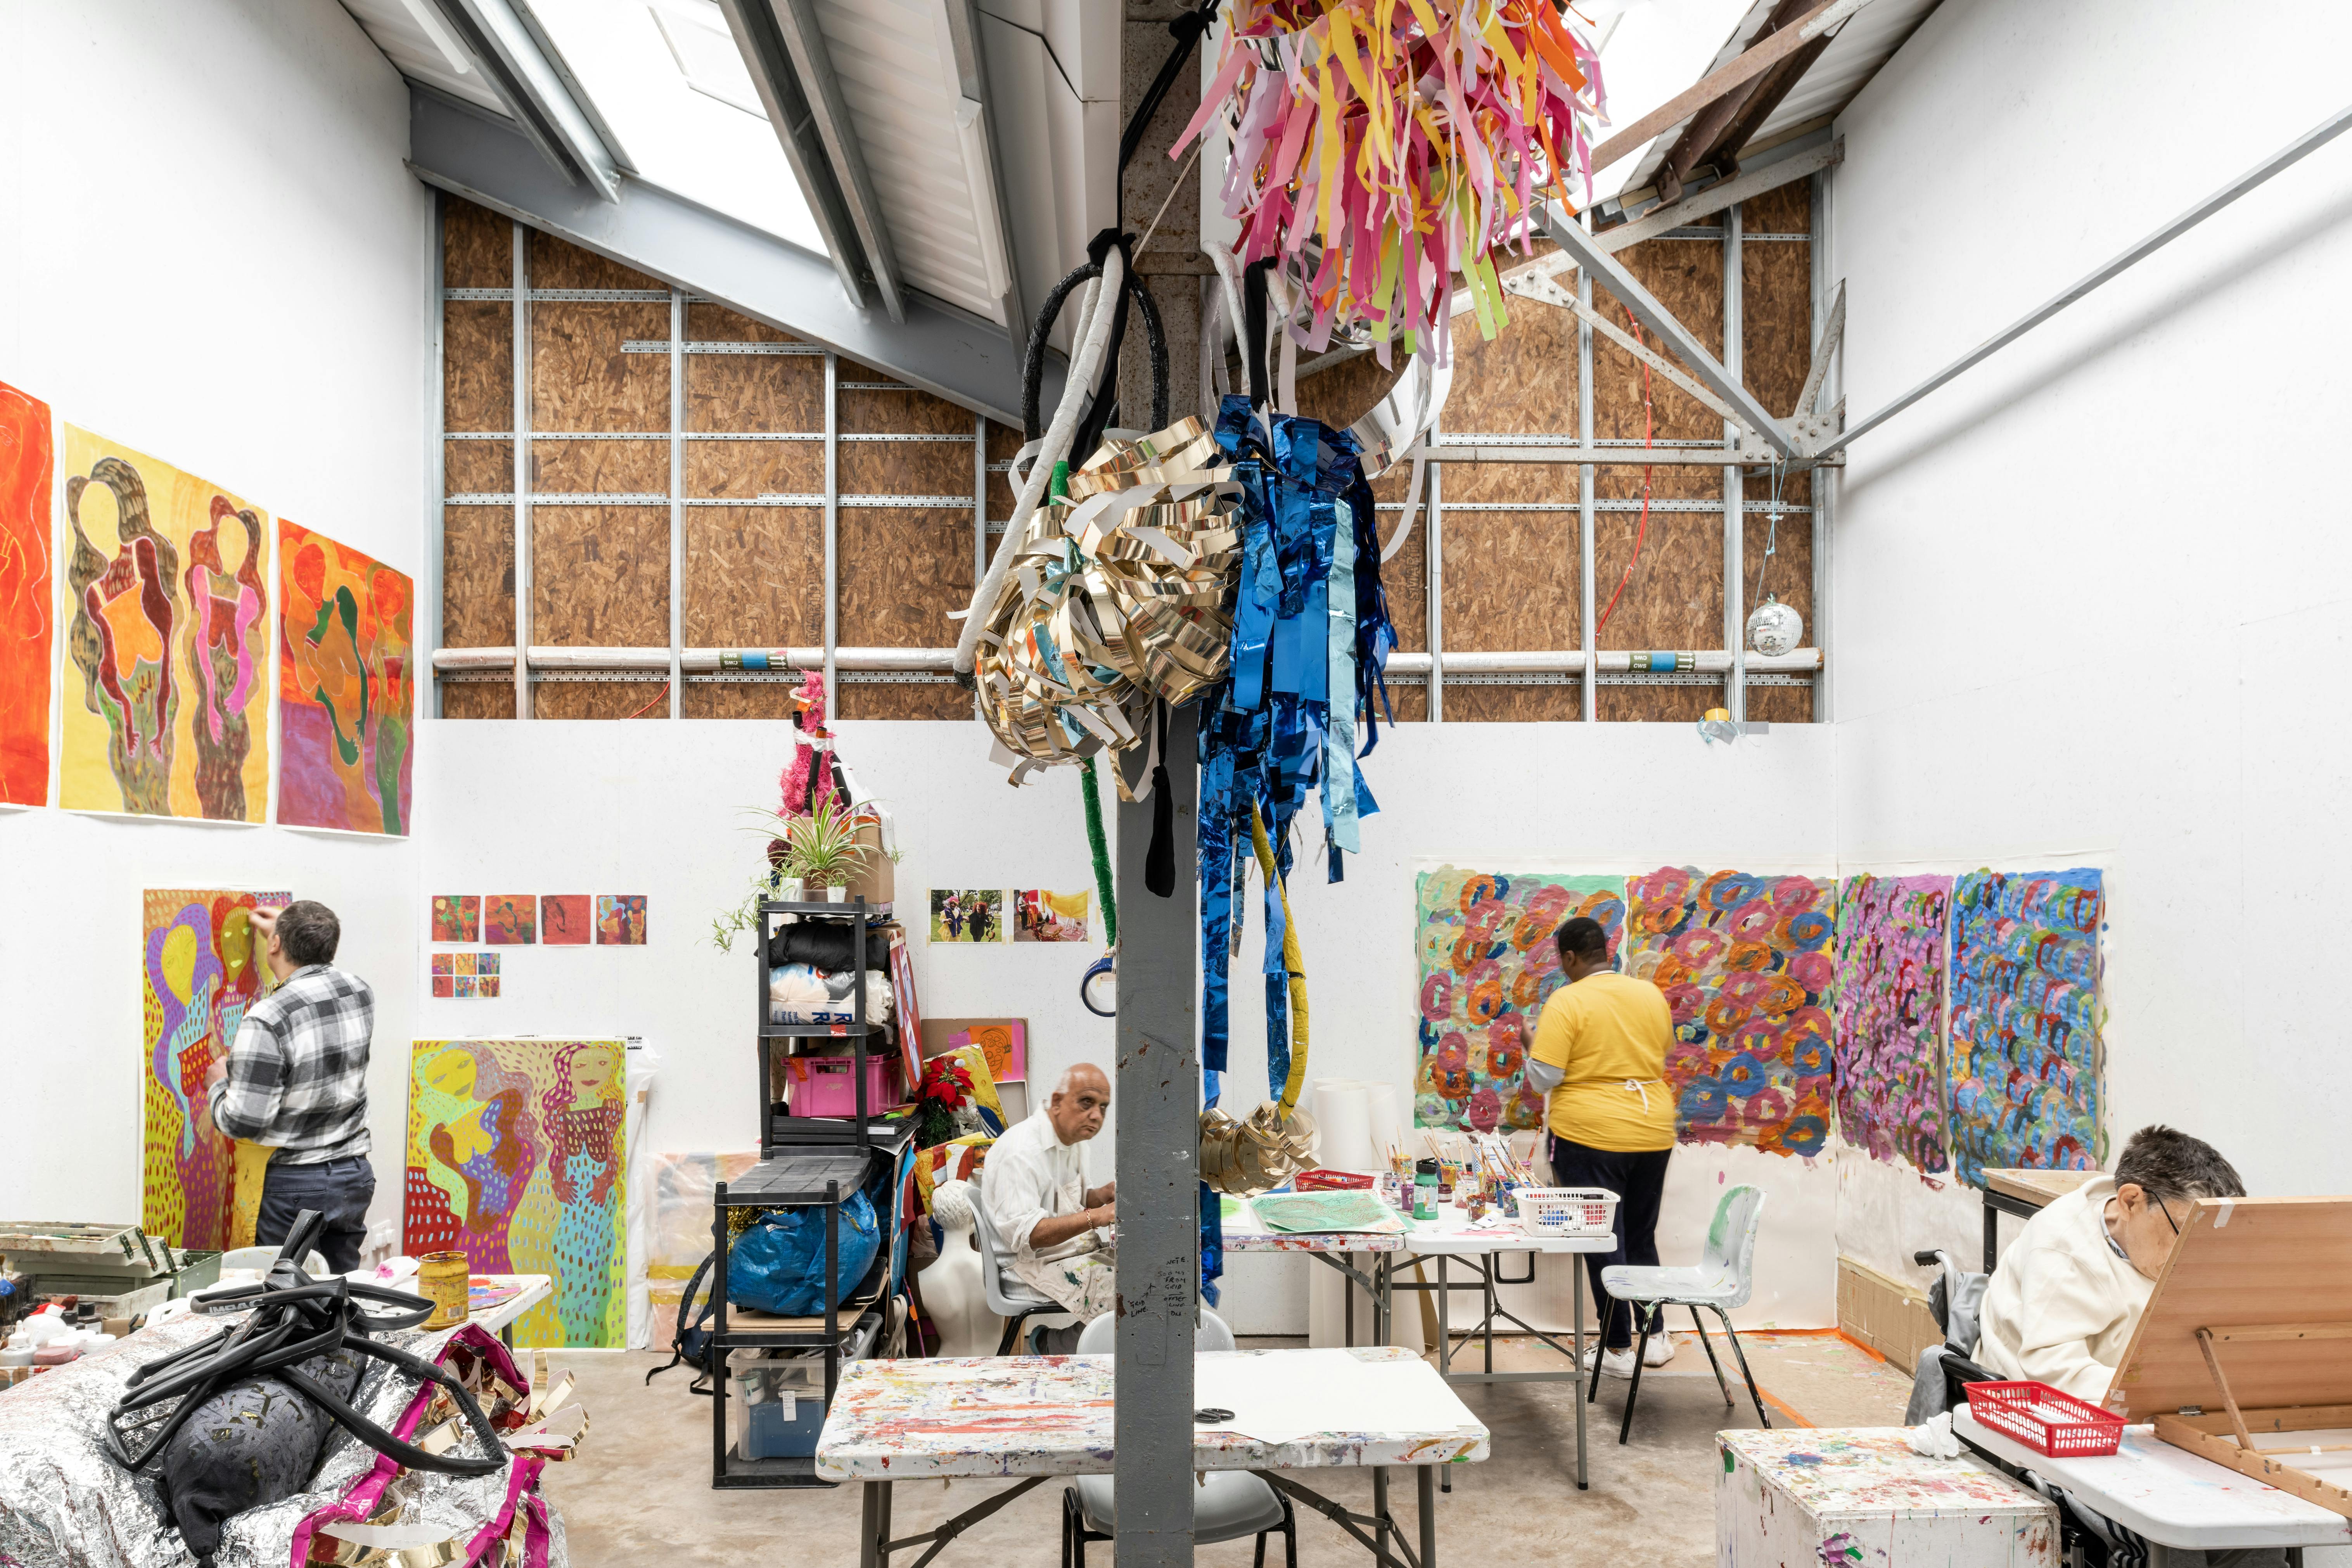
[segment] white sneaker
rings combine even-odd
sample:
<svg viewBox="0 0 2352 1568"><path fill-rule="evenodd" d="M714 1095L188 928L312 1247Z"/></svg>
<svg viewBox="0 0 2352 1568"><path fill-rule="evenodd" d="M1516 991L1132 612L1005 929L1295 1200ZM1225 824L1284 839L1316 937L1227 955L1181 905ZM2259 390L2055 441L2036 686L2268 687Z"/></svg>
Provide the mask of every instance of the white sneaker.
<svg viewBox="0 0 2352 1568"><path fill-rule="evenodd" d="M1676 1352L1676 1342L1671 1335L1661 1333L1651 1338L1643 1352L1643 1360L1644 1366L1654 1367L1664 1365L1672 1360Z"/></svg>
<svg viewBox="0 0 2352 1568"><path fill-rule="evenodd" d="M1591 1373L1597 1356L1602 1373L1614 1378L1632 1379L1637 1359L1632 1348L1603 1352L1598 1345L1587 1349L1581 1366L1582 1372Z"/></svg>

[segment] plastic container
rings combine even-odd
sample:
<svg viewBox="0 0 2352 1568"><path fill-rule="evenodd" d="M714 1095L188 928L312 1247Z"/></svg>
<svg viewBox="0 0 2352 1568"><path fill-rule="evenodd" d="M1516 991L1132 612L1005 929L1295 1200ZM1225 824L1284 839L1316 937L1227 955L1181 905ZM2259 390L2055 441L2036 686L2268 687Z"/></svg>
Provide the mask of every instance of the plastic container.
<svg viewBox="0 0 2352 1568"><path fill-rule="evenodd" d="M1524 1233L1538 1237L1580 1237L1607 1235L1612 1233L1614 1214L1619 1199L1616 1194L1595 1188L1522 1187L1517 1194L1518 1221Z"/></svg>
<svg viewBox="0 0 2352 1568"><path fill-rule="evenodd" d="M2043 1456L2053 1458L2105 1457L2117 1453L2126 1419L2045 1384L2031 1381L1975 1383L1966 1385L1969 1411L1976 1420L2013 1438Z"/></svg>
<svg viewBox="0 0 2352 1568"><path fill-rule="evenodd" d="M788 1058L789 1113L793 1116L854 1117L856 1113L855 1056L798 1057ZM899 1103L888 1082L896 1051L874 1050L866 1057L866 1109L870 1117Z"/></svg>
<svg viewBox="0 0 2352 1568"><path fill-rule="evenodd" d="M746 1459L814 1456L825 1418L825 1360L822 1353L779 1354L736 1351L728 1357L730 1427L735 1448ZM844 1348L844 1362L869 1357L880 1336L883 1321L880 1312L869 1311L860 1319Z"/></svg>

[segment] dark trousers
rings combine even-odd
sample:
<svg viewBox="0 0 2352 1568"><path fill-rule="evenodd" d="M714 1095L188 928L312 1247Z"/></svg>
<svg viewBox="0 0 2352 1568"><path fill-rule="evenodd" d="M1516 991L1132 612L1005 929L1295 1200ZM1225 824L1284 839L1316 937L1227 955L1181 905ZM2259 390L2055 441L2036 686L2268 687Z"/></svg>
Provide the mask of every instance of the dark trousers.
<svg viewBox="0 0 2352 1568"><path fill-rule="evenodd" d="M310 1246L322 1256L331 1273L346 1273L357 1268L366 1226L366 1215L376 1184L370 1162L365 1156L352 1156L318 1163L288 1165L280 1155L268 1164L256 1233L257 1246L281 1246L299 1214L305 1209L319 1211L323 1221Z"/></svg>
<svg viewBox="0 0 2352 1568"><path fill-rule="evenodd" d="M1632 1315L1623 1303L1612 1300L1601 1284L1602 1270L1611 1265L1657 1266L1659 1259L1654 1236L1670 1150L1622 1152L1596 1149L1553 1135L1549 1140L1555 1182L1559 1186L1601 1188L1620 1194L1613 1219L1617 1247L1611 1252L1584 1254L1604 1346L1612 1350L1631 1349Z"/></svg>

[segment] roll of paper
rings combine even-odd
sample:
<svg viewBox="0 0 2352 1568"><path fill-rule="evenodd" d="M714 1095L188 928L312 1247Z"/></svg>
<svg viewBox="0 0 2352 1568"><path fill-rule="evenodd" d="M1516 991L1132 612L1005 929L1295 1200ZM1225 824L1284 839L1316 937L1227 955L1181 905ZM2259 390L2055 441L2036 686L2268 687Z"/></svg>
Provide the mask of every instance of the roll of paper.
<svg viewBox="0 0 2352 1568"><path fill-rule="evenodd" d="M1402 1149L1404 1135L1399 1090L1393 1083L1374 1082L1366 1084L1370 1141L1376 1157L1384 1162L1387 1151L1391 1148Z"/></svg>
<svg viewBox="0 0 2352 1568"><path fill-rule="evenodd" d="M1371 1141L1367 1087L1360 1082L1318 1084L1317 1110L1321 1134L1319 1159L1325 1168L1373 1173L1381 1167Z"/></svg>

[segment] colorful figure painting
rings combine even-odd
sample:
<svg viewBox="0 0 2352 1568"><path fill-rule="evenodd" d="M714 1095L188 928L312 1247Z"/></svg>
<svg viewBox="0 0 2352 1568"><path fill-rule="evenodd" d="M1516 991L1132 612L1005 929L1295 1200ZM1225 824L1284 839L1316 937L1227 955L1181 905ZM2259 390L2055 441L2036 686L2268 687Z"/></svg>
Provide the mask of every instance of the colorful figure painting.
<svg viewBox="0 0 2352 1568"><path fill-rule="evenodd" d="M68 528L66 700L62 728L60 805L71 809L257 823L265 817L268 775L268 515L195 476L68 425L64 427L65 508Z"/></svg>
<svg viewBox="0 0 2352 1568"><path fill-rule="evenodd" d="M290 894L213 890L148 890L142 899L142 1152L141 1225L148 1235L187 1248L225 1248L232 1244L236 1190L235 1144L214 1126L205 1082L210 1067L226 1058L246 1013L273 984L250 925L251 910L289 903Z"/></svg>
<svg viewBox="0 0 2352 1568"><path fill-rule="evenodd" d="M1753 1145L1769 1153L1811 1157L1824 1150L1832 1107L1831 1005L1833 981L1834 888L1826 879L1667 868L1629 880L1625 973L1658 984L1672 1006L1677 1038L1666 1059L1667 1083L1676 1097L1679 1142Z"/></svg>
<svg viewBox="0 0 2352 1568"><path fill-rule="evenodd" d="M54 465L51 412L47 404L0 383L0 804L37 806L47 804L51 671L56 618L52 582L52 475Z"/></svg>
<svg viewBox="0 0 2352 1568"><path fill-rule="evenodd" d="M463 1250L474 1273L547 1273L554 1279L554 1297L516 1324L516 1344L548 1348L620 1348L625 1331L625 1046L618 1040L473 1039L418 1041L413 1047L405 1161L404 1250L413 1257L433 1250Z"/></svg>
<svg viewBox="0 0 2352 1568"><path fill-rule="evenodd" d="M929 889L929 940L933 942L986 942L1002 941L1005 897L1003 889Z"/></svg>
<svg viewBox="0 0 2352 1568"><path fill-rule="evenodd" d="M1932 875L1887 879L1857 875L1844 881L1838 910L1834 1065L1839 1128L1846 1141L1882 1161L1906 1160L1925 1173L1948 1170L1944 1099L1943 1016L1952 878Z"/></svg>
<svg viewBox="0 0 2352 1568"><path fill-rule="evenodd" d="M2020 873L1975 872L1958 878L1954 892L1949 1067L1953 1156L1961 1180L1980 1186L1984 1168L2095 1169L2103 1163L2103 1059L2099 936L2105 919L2102 873L2093 868L2063 871Z"/></svg>
<svg viewBox="0 0 2352 1568"><path fill-rule="evenodd" d="M411 831L414 584L407 575L281 517L278 521L280 588L278 823L391 836Z"/></svg>
<svg viewBox="0 0 2352 1568"><path fill-rule="evenodd" d="M596 941L599 945L644 945L646 941L646 898L642 895L598 895L596 902Z"/></svg>
<svg viewBox="0 0 2352 1568"><path fill-rule="evenodd" d="M1544 1097L1524 1080L1524 1065L1543 1004L1563 982L1554 936L1560 923L1579 914L1596 920L1607 930L1612 954L1623 931L1625 905L1623 879L1470 871L1447 866L1417 878L1416 936L1419 959L1418 1070L1415 1081L1415 1125L1486 1131L1537 1128L1543 1122Z"/></svg>
<svg viewBox="0 0 2352 1568"><path fill-rule="evenodd" d="M1087 940L1087 920L1091 899L1091 891L1059 892L1040 889L1014 889L1012 895L1013 926L1012 938L1014 942L1083 942Z"/></svg>
<svg viewBox="0 0 2352 1568"><path fill-rule="evenodd" d="M541 917L541 942L545 945L580 945L592 943L593 937L593 900L589 894L540 895Z"/></svg>
<svg viewBox="0 0 2352 1568"><path fill-rule="evenodd" d="M432 942L473 942L480 941L481 900L478 895L435 895L432 899Z"/></svg>
<svg viewBox="0 0 2352 1568"><path fill-rule="evenodd" d="M536 895L489 895L485 897L485 932L483 940L491 945L529 945L536 942L537 917Z"/></svg>

